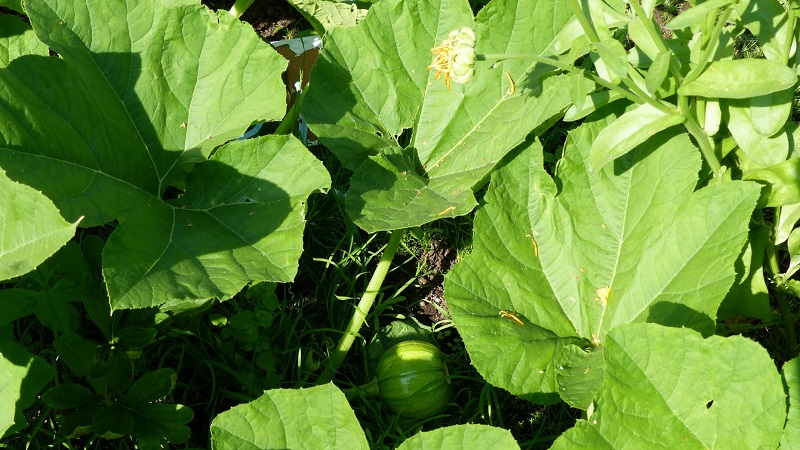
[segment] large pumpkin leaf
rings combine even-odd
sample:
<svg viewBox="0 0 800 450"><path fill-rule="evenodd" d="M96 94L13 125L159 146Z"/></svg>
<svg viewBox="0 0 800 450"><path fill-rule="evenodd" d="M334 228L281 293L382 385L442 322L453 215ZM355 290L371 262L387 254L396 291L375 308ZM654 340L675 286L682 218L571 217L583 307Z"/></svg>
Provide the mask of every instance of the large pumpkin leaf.
<svg viewBox="0 0 800 450"><path fill-rule="evenodd" d="M32 355L11 339L12 331L10 327L1 327L0 332L0 438L11 429L18 429L24 427L26 423L23 411L35 401L38 394L54 376L54 369L43 359Z"/></svg>
<svg viewBox="0 0 800 450"><path fill-rule="evenodd" d="M530 131L562 113L570 103L568 76L541 77L553 67L517 60L495 64L479 63L474 78L465 85L434 80L435 72L427 70L432 56L430 51L453 30L465 26L474 27L477 35L476 53L552 54L551 45L573 13L566 1L542 1L494 0L474 18L468 0L436 0L425 2L390 0L375 3L364 21L352 28L328 31L303 104L303 113L312 129L348 168L355 170L347 200L347 210L356 223L367 231L388 230L424 224L441 217L450 217L468 213L476 204L472 191L506 153L522 141Z"/></svg>
<svg viewBox="0 0 800 450"><path fill-rule="evenodd" d="M747 238L749 218L760 191L755 183L733 181L694 191L701 163L698 154L685 133L666 131L658 134L598 172L587 171L591 144L611 118L589 121L570 134L554 181L544 170L541 146L534 143L493 175L484 205L475 217L474 252L455 266L447 278L444 290L454 319L474 365L489 382L533 401L553 401L556 390L580 389L581 393L569 398L591 399L584 376L567 376L587 372L580 348L600 346L605 340L605 334L615 326L632 322L654 322L670 326L693 328L707 335L715 331L716 310L735 278L734 263ZM566 372L556 381L557 367L579 366L585 370ZM521 325L499 311L515 311Z"/></svg>
<svg viewBox="0 0 800 450"><path fill-rule="evenodd" d="M11 178L32 186L49 196L69 221L85 215L82 225L94 226L117 220L119 225L109 239L103 255L103 270L113 308L140 308L177 300L230 297L251 280L292 280L301 248L305 196L329 184L324 168L298 142L281 137L231 144L217 151L212 160L205 161L213 148L240 134L254 121L282 117L284 92L280 76L286 62L248 26L225 13L214 13L192 1L80 1L32 0L25 3L35 32L63 58L22 56L0 72L0 164ZM186 192L175 200L162 201L169 185Z"/></svg>
<svg viewBox="0 0 800 450"><path fill-rule="evenodd" d="M0 170L0 207L0 280L5 280L22 275L32 270L59 249L74 235L78 222L71 224L65 221L51 201L41 193L27 186L12 181Z"/></svg>
<svg viewBox="0 0 800 450"><path fill-rule="evenodd" d="M396 450L414 450L458 448L464 449L469 448L479 448L485 450L508 450L519 449L519 446L509 431L505 429L485 425L471 424L444 427L416 434L402 443Z"/></svg>
<svg viewBox="0 0 800 450"><path fill-rule="evenodd" d="M594 412L556 440L552 449L594 448L598 449L633 448L776 448L781 437L786 416L786 403L780 377L767 351L752 340L737 336L728 338L715 336L705 339L693 330L663 327L655 324L630 324L618 327L608 333L605 345L605 382L597 398Z"/></svg>
<svg viewBox="0 0 800 450"><path fill-rule="evenodd" d="M785 363L782 369L781 374L788 397L789 406L783 435L781 439L781 449L800 449L800 357L797 357Z"/></svg>
<svg viewBox="0 0 800 450"><path fill-rule="evenodd" d="M217 416L211 424L211 444L213 450L250 450L286 448L297 449L345 448L356 450L369 448L366 436L342 392L331 383L306 389L275 389L267 391L259 398L249 403L237 406Z"/></svg>
<svg viewBox="0 0 800 450"><path fill-rule="evenodd" d="M0 17L0 45L0 67L5 67L12 60L20 56L29 54L48 55L48 48L36 36L31 27L18 17L10 15L4 15Z"/></svg>

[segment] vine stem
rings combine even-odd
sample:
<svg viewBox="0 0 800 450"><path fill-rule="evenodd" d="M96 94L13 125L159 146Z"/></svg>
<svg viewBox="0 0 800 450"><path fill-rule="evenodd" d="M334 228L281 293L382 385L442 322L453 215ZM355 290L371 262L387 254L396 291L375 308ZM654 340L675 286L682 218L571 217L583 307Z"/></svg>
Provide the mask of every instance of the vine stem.
<svg viewBox="0 0 800 450"><path fill-rule="evenodd" d="M363 295L356 308L334 351L330 356L328 363L317 381L318 385L331 381L349 351L371 308L379 292L401 240L406 230L393 230L383 253Z"/></svg>
<svg viewBox="0 0 800 450"><path fill-rule="evenodd" d="M638 104L649 103L656 108L664 112L672 114L678 113L674 109L639 92L641 95L607 81L600 77L592 73L581 70L569 64L553 59L532 54L476 54L476 61L496 61L496 62L508 60L527 60L555 67L562 70L587 77L596 83L610 90L615 91L634 103Z"/></svg>
<svg viewBox="0 0 800 450"><path fill-rule="evenodd" d="M255 0L236 0L234 4L229 11L230 14L237 18L241 17L241 16L252 4Z"/></svg>
<svg viewBox="0 0 800 450"><path fill-rule="evenodd" d="M797 338L794 327L794 320L786 294L779 284L774 293L781 315L784 329L792 351L796 350L798 346ZM778 261L776 248L774 240L779 228L779 219L781 212L781 207L776 207L774 213L774 218L771 224L771 230L770 237L767 241L765 250L766 266L767 272L774 281L780 273L780 269Z"/></svg>

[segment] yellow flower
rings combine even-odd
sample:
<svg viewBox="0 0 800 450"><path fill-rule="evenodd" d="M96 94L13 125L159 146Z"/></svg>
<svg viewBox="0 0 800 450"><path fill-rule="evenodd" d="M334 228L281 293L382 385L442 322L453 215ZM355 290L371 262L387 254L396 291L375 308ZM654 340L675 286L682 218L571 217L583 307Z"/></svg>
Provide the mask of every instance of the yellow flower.
<svg viewBox="0 0 800 450"><path fill-rule="evenodd" d="M443 73L449 91L451 78L455 83L467 83L474 75L475 51L474 49L476 38L475 32L469 27L462 27L451 32L448 37L439 45L430 50L434 55L432 62L428 69L437 71L435 78L438 80Z"/></svg>

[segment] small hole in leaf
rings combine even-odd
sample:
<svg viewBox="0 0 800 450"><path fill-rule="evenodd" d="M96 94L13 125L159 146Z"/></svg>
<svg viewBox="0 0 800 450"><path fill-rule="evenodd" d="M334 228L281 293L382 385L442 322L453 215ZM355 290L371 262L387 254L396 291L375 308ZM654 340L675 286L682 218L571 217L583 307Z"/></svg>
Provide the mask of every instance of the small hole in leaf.
<svg viewBox="0 0 800 450"><path fill-rule="evenodd" d="M706 408L709 409L713 404L713 400L709 401L706 405Z"/></svg>

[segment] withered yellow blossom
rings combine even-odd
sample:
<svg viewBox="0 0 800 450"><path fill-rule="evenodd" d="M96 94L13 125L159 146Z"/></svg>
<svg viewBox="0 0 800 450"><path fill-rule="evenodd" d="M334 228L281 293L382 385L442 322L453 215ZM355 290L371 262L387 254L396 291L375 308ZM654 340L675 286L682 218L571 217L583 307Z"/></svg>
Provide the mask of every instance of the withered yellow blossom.
<svg viewBox="0 0 800 450"><path fill-rule="evenodd" d="M451 80L457 83L465 83L472 79L474 75L474 66L476 55L474 50L476 39L475 33L470 27L461 27L451 32L448 37L439 45L430 50L434 55L432 62L428 69L437 71L435 78L438 80L443 73L445 82L449 90Z"/></svg>

